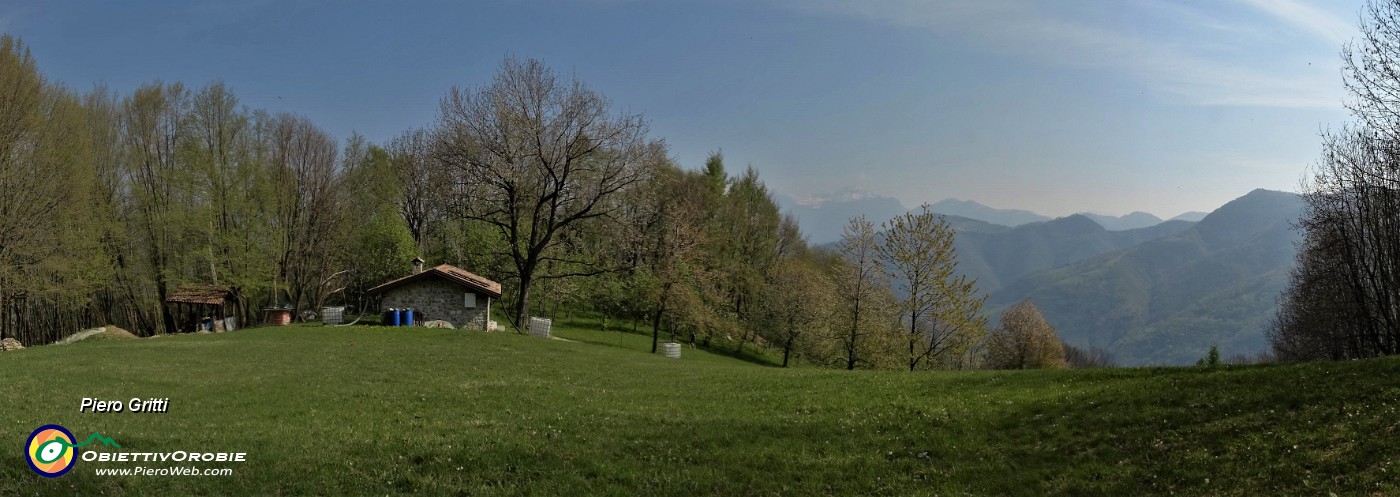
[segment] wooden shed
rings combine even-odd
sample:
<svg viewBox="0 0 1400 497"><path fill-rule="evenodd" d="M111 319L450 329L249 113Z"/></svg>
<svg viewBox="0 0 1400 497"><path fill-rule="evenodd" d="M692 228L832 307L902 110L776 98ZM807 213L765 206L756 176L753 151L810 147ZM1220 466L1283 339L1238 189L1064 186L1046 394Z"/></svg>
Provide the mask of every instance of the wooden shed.
<svg viewBox="0 0 1400 497"><path fill-rule="evenodd" d="M237 297L228 287L219 285L183 285L165 299L167 303L176 304L172 313L180 331L231 331L237 328L237 319L239 308Z"/></svg>

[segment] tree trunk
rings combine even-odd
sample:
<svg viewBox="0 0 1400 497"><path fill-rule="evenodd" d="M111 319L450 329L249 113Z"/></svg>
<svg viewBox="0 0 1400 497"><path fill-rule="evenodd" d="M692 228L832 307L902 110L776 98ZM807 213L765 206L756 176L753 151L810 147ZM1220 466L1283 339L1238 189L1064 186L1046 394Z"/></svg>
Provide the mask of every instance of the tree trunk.
<svg viewBox="0 0 1400 497"><path fill-rule="evenodd" d="M860 311L860 299L858 298L853 301L853 318L851 331L847 343L847 370L854 370L857 359L857 341L859 337Z"/></svg>
<svg viewBox="0 0 1400 497"><path fill-rule="evenodd" d="M3 290L0 290L0 339L6 338L6 331L10 328L9 321L9 317L10 313L8 305L8 300L4 294ZM10 334L14 334L12 330Z"/></svg>
<svg viewBox="0 0 1400 497"><path fill-rule="evenodd" d="M163 276L158 276L157 281L157 290L159 301L159 307L162 317L162 321L165 328L163 333L173 333L176 328L176 324L169 305L166 301L168 293L166 285Z"/></svg>
<svg viewBox="0 0 1400 497"><path fill-rule="evenodd" d="M653 328L652 339L651 353L655 354L658 349L659 335L660 323L663 313L663 306L658 306L654 313L652 327Z"/></svg>
<svg viewBox="0 0 1400 497"><path fill-rule="evenodd" d="M666 283L663 287L661 298L654 313L652 327L653 328L651 353L656 354L658 347L660 324L661 319L664 312L669 294L670 283Z"/></svg>
<svg viewBox="0 0 1400 497"><path fill-rule="evenodd" d="M918 360L915 354L915 344L917 333L917 319L915 313L911 313L911 318L909 342L908 346L909 352L909 369L911 372L915 370Z"/></svg>
<svg viewBox="0 0 1400 497"><path fill-rule="evenodd" d="M515 303L515 318L517 331L528 327L529 323L529 294L531 285L532 267L530 270L522 271L520 277L520 287L517 300Z"/></svg>

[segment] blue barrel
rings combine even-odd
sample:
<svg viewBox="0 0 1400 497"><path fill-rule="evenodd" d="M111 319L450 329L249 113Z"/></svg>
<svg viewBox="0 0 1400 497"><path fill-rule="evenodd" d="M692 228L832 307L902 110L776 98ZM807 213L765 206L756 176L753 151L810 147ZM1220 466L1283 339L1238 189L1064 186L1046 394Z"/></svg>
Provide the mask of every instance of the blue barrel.
<svg viewBox="0 0 1400 497"><path fill-rule="evenodd" d="M390 307L389 312L390 319L387 325L396 327L401 325L401 311Z"/></svg>
<svg viewBox="0 0 1400 497"><path fill-rule="evenodd" d="M405 326L414 326L415 322L414 315L416 311L413 309L403 309L404 317L403 321Z"/></svg>

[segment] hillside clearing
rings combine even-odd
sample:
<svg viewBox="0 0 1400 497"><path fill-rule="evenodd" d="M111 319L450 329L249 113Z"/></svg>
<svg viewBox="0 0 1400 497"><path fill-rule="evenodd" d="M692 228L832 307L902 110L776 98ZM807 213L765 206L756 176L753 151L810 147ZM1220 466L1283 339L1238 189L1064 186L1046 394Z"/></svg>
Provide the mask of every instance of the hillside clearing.
<svg viewBox="0 0 1400 497"><path fill-rule="evenodd" d="M1217 369L1138 369L1079 371L919 373L770 368L687 348L679 361L640 352L640 336L560 328L559 334L582 343L450 330L300 326L141 340L102 340L0 353L0 439L18 448L33 429L48 423L64 425L80 438L99 431L131 451L203 450L247 452L247 463L196 463L196 468L232 467L230 477L96 476L93 469L141 465L79 461L72 472L53 480L34 475L17 449L0 453L0 494L379 494L858 495L1144 495L1392 494L1400 491L1396 469L1399 390L1391 379L1400 371L1400 360ZM78 413L82 399L170 398L169 413Z"/></svg>

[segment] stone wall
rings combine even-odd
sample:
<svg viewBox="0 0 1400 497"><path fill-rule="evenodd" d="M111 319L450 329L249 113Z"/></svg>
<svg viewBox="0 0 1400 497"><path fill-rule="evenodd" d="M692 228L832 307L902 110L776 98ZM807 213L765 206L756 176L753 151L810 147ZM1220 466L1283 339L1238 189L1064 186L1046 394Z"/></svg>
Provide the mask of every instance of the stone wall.
<svg viewBox="0 0 1400 497"><path fill-rule="evenodd" d="M449 282L436 279L429 279L389 290L384 294L381 311L390 308L412 308L420 311L422 321L439 320L447 321L459 328L475 330L486 330L488 296L478 294L476 298L476 308L465 308L465 296L470 290Z"/></svg>

